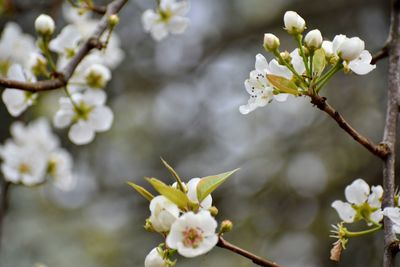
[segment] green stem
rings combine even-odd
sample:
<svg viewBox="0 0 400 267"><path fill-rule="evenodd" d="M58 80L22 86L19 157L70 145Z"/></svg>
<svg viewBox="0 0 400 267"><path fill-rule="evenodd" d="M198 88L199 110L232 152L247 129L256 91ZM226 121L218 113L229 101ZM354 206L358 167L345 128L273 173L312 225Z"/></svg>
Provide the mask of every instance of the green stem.
<svg viewBox="0 0 400 267"><path fill-rule="evenodd" d="M310 68L311 80L313 77L313 60L314 52L312 51L310 51Z"/></svg>
<svg viewBox="0 0 400 267"><path fill-rule="evenodd" d="M311 77L312 73L311 74L310 69L308 65L307 58L305 55L303 48L302 41L302 36L301 34L297 34L296 36L295 34L295 38L298 44L299 50L300 50L300 54L303 59L304 64L306 69L307 74Z"/></svg>
<svg viewBox="0 0 400 267"><path fill-rule="evenodd" d="M319 92L322 88L329 80L329 79L341 69L343 68L343 65L341 61L338 61L335 65L334 67L333 67L327 72L322 76L320 78L317 82L316 84L317 86L316 92Z"/></svg>
<svg viewBox="0 0 400 267"><path fill-rule="evenodd" d="M380 225L374 228L369 229L362 231L357 232L345 231L345 237L349 237L347 238L353 237L357 237L369 234L377 231L381 229L383 225L379 224Z"/></svg>
<svg viewBox="0 0 400 267"><path fill-rule="evenodd" d="M278 50L277 49L274 53L275 55L279 60L279 61L283 62L286 67L297 77L299 81L301 81L303 85L304 85L307 89L308 85L303 78L303 77L298 74L291 64L290 64L283 59ZM307 90L306 89L302 87L303 90Z"/></svg>

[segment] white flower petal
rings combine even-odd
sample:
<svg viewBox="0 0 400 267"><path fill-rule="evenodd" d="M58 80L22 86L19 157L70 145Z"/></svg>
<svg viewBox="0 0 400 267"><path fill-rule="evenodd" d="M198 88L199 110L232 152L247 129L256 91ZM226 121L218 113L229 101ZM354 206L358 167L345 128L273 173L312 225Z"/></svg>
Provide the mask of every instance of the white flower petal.
<svg viewBox="0 0 400 267"><path fill-rule="evenodd" d="M186 30L189 25L190 20L188 18L182 17L174 17L170 19L167 24L168 31L174 34L181 34Z"/></svg>
<svg viewBox="0 0 400 267"><path fill-rule="evenodd" d="M349 64L350 69L355 73L359 75L363 75L367 74L376 68L376 65L369 64L371 63L372 57L370 53L366 50L364 50L357 59L351 61Z"/></svg>
<svg viewBox="0 0 400 267"><path fill-rule="evenodd" d="M349 203L344 202L339 200L337 200L333 202L331 206L336 210L339 216L343 221L347 223L351 223L354 221L356 214L356 212Z"/></svg>
<svg viewBox="0 0 400 267"><path fill-rule="evenodd" d="M81 120L78 121L78 122L72 125L70 129L68 134L69 138L74 144L78 145L82 145L87 144L93 141L95 136L95 133L91 126L86 122Z"/></svg>
<svg viewBox="0 0 400 267"><path fill-rule="evenodd" d="M353 183L347 186L345 190L345 196L348 202L358 205L362 204L366 201L368 197L370 192L370 188L368 184L362 179L358 179L354 181L353 182Z"/></svg>
<svg viewBox="0 0 400 267"><path fill-rule="evenodd" d="M98 106L91 111L89 115L89 119L88 121L93 129L98 132L101 132L109 130L111 128L113 120L113 114L112 110L108 107L104 106Z"/></svg>

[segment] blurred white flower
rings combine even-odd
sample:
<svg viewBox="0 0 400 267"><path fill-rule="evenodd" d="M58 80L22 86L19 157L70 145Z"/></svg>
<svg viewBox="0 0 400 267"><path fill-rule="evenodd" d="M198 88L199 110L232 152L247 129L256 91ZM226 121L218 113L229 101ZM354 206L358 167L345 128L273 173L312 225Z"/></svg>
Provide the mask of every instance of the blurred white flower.
<svg viewBox="0 0 400 267"><path fill-rule="evenodd" d="M49 154L47 173L54 179L54 184L60 188L64 188L66 184L69 184L73 180L72 176L72 172L73 162L71 155L64 149L59 148Z"/></svg>
<svg viewBox="0 0 400 267"><path fill-rule="evenodd" d="M187 190L187 195L189 199L195 202L200 204L200 206L201 209L205 209L206 210L212 207L212 198L211 194L209 195L200 203L199 202L197 195L197 186L201 179L199 178L193 178L189 180L189 181L186 185L188 192Z"/></svg>
<svg viewBox="0 0 400 267"><path fill-rule="evenodd" d="M349 223L363 219L367 221L369 224L373 222L378 223L382 220L382 214L381 205L382 201L383 189L381 186L372 186L371 191L369 185L362 179L357 179L351 184L346 187L345 192L345 197L348 202L344 202L340 200L337 200L332 203L332 207L337 211L339 216L344 222Z"/></svg>
<svg viewBox="0 0 400 267"><path fill-rule="evenodd" d="M180 34L184 32L189 24L189 18L184 17L187 13L189 9L189 2L185 0L178 2L175 0L161 0L158 8L156 11L149 9L144 12L142 16L142 21L144 28L145 32L150 32L153 38L157 41L161 40L168 36L169 33L176 34Z"/></svg>
<svg viewBox="0 0 400 267"><path fill-rule="evenodd" d="M103 88L105 87L107 83L111 78L111 73L109 69L103 65L101 64L94 64L85 70L84 75L86 83L89 87L94 89Z"/></svg>
<svg viewBox="0 0 400 267"><path fill-rule="evenodd" d="M217 222L211 215L209 211L202 210L198 213L188 212L184 214L172 224L171 229L166 239L166 243L169 248L176 249L181 256L188 257L195 257L209 252L218 242L218 236L215 232L217 227Z"/></svg>
<svg viewBox="0 0 400 267"><path fill-rule="evenodd" d="M76 50L78 47L79 42L82 38L82 37L77 27L74 25L68 24L70 25L65 26L57 36L57 37L51 40L49 44L49 48L54 52L58 53L59 54L63 57L67 59L70 58L75 55Z"/></svg>
<svg viewBox="0 0 400 267"><path fill-rule="evenodd" d="M39 94L21 90L8 88L3 91L2 95L2 99L6 106L8 111L12 116L16 117L23 113L29 106L33 105L38 95ZM28 72L25 72L20 65L15 64L10 67L7 77L12 80L35 82L36 80L34 76Z"/></svg>
<svg viewBox="0 0 400 267"><path fill-rule="evenodd" d="M383 215L389 218L393 223L393 231L398 234L400 234L400 208L398 207L386 207L383 211Z"/></svg>
<svg viewBox="0 0 400 267"><path fill-rule="evenodd" d="M171 226L179 216L180 211L178 207L164 196L160 195L152 199L150 203L150 207L151 215L149 219L154 230L158 232L168 232Z"/></svg>
<svg viewBox="0 0 400 267"><path fill-rule="evenodd" d="M7 75L8 69L13 63L19 64L25 66L27 61L29 58L30 53L38 51L35 44L34 38L32 36L23 33L19 25L13 22L9 22L5 25L0 41L0 75L4 76Z"/></svg>
<svg viewBox="0 0 400 267"><path fill-rule="evenodd" d="M158 252L158 248L153 248L147 256L146 256L144 264L145 267L168 267L168 266L167 262L163 259L159 251Z"/></svg>
<svg viewBox="0 0 400 267"><path fill-rule="evenodd" d="M284 22L285 28L289 34L299 34L303 32L305 30L306 26L305 20L297 13L293 11L287 11L284 15Z"/></svg>
<svg viewBox="0 0 400 267"><path fill-rule="evenodd" d="M40 14L36 19L34 25L35 23L35 29L39 34L44 35L52 35L55 29L55 23L53 19L49 16L45 14Z"/></svg>
<svg viewBox="0 0 400 267"><path fill-rule="evenodd" d="M350 69L355 73L359 75L363 75L367 74L376 68L376 65L370 64L372 59L370 52L364 49L364 43L359 37L348 38L344 35L336 35L332 42L328 41L323 41L322 47L328 57L330 57L335 55L343 59Z"/></svg>
<svg viewBox="0 0 400 267"><path fill-rule="evenodd" d="M109 130L113 121L113 112L109 107L105 106L106 96L105 91L95 90L87 90L83 93L76 93L72 95L72 101L67 97L60 98L60 108L56 113L54 117L54 125L58 128L64 128L72 124L68 135L70 140L77 145L89 144L95 138L95 132L101 132Z"/></svg>

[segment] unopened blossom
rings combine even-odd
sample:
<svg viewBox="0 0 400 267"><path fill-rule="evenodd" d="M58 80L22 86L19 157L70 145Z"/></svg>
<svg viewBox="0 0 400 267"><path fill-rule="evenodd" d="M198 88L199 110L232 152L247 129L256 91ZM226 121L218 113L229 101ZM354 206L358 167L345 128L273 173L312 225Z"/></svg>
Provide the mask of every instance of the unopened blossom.
<svg viewBox="0 0 400 267"><path fill-rule="evenodd" d="M381 186L374 186L370 189L369 185L362 179L356 179L353 183L346 187L345 191L345 195L347 202L344 202L340 200L337 200L332 203L332 207L337 211L339 216L344 222L349 223L363 219L370 223L379 223L382 219L382 213L381 206L382 200L383 190Z"/></svg>
<svg viewBox="0 0 400 267"><path fill-rule="evenodd" d="M145 267L168 267L168 264L163 258L159 251L159 248L153 248L147 256L146 256L144 264Z"/></svg>
<svg viewBox="0 0 400 267"><path fill-rule="evenodd" d="M168 232L172 224L178 219L180 211L178 207L164 196L160 195L152 199L150 203L150 207L151 215L149 219L151 223L153 229L158 232Z"/></svg>
<svg viewBox="0 0 400 267"><path fill-rule="evenodd" d="M185 31L189 24L189 19L184 16L188 13L189 9L189 3L185 0L177 2L176 0L161 0L159 5L156 11L149 9L144 12L142 16L142 21L145 32L150 32L153 38L158 41L162 40L170 34L180 34Z"/></svg>
<svg viewBox="0 0 400 267"><path fill-rule="evenodd" d="M197 186L201 179L199 178L193 178L186 184L187 188L187 195L190 200L196 203L199 203L201 209L207 209L211 208L212 204L212 197L210 193L200 204L197 195Z"/></svg>
<svg viewBox="0 0 400 267"><path fill-rule="evenodd" d="M317 29L316 29L307 33L304 39L305 45L306 43L307 48L314 50L315 50L321 47L323 40L321 32Z"/></svg>
<svg viewBox="0 0 400 267"><path fill-rule="evenodd" d="M94 140L95 134L97 132L103 132L109 130L113 121L113 112L109 107L105 106L106 96L105 91L95 90L87 90L83 93L76 93L72 95L72 99L65 97L60 98L60 108L56 113L54 117L54 125L58 128L64 128L71 125L68 135L70 140L77 145L87 144Z"/></svg>
<svg viewBox="0 0 400 267"><path fill-rule="evenodd" d="M264 33L264 40L263 45L266 50L272 52L279 48L280 44L280 42L279 38L275 36L276 35L270 33L266 33L265 35Z"/></svg>
<svg viewBox="0 0 400 267"><path fill-rule="evenodd" d="M336 35L332 42L328 41L323 41L322 47L328 57L337 56L344 60L345 60L344 64L348 64L348 67L355 73L359 75L363 75L367 74L376 68L376 65L371 64L372 57L369 51L365 50L363 41L357 37L349 38L344 35Z"/></svg>
<svg viewBox="0 0 400 267"><path fill-rule="evenodd" d="M211 215L209 211L202 210L196 214L192 212L188 212L184 214L172 224L171 229L166 239L166 243L169 248L176 249L181 256L188 257L195 257L209 252L218 242L218 236L216 232L217 224L216 220Z"/></svg>
<svg viewBox="0 0 400 267"><path fill-rule="evenodd" d="M243 114L247 114L259 107L262 107L266 105L274 99L280 102L286 101L288 94L284 93L281 93L269 83L266 76L267 74L280 76L289 80L293 77L293 73L285 66L280 65L276 60L272 60L269 64L263 55L257 53L255 65L255 70L250 72L250 78L245 81L245 85L246 91L250 94L250 98L247 104L240 106L239 111ZM299 54L297 49L290 54L292 60L292 64L297 73L302 74L305 70L304 64Z"/></svg>
<svg viewBox="0 0 400 267"><path fill-rule="evenodd" d="M54 31L55 27L55 23L53 19L49 16L45 14L42 14L38 16L35 21L35 28L38 33L42 35L52 35Z"/></svg>
<svg viewBox="0 0 400 267"><path fill-rule="evenodd" d="M17 89L8 88L3 91L2 95L2 99L7 108L7 109L12 116L16 117L22 114L28 107L33 105L38 95L37 93L34 93ZM28 72L23 70L20 65L15 64L10 67L8 73L7 78L14 80L26 82L26 81L31 82L35 82L36 80L34 76Z"/></svg>
<svg viewBox="0 0 400 267"><path fill-rule="evenodd" d="M294 34L300 34L305 30L306 26L305 20L299 15L296 12L292 11L287 11L284 16L284 22L285 28L288 32L290 34L296 35Z"/></svg>
<svg viewBox="0 0 400 267"><path fill-rule="evenodd" d="M94 88L95 89L100 88L104 88L109 80L111 79L111 73L109 69L103 65L101 64L93 64L88 68L87 68L84 74L86 83L90 88Z"/></svg>

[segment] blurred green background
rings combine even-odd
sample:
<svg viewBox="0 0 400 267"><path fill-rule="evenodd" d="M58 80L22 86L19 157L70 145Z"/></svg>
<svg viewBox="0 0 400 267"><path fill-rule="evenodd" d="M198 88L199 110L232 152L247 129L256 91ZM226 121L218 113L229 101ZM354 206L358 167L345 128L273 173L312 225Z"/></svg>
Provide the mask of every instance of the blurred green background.
<svg viewBox="0 0 400 267"><path fill-rule="evenodd" d="M121 23L117 29L126 56L107 88L109 103L115 113L115 121L111 131L96 136L95 143L78 148L66 140L66 131L58 131L65 146L73 153L76 171L80 174L76 184L66 191L61 191L49 184L38 188L11 187L10 210L5 220L0 261L0 267L29 267L40 261L51 267L117 267L142 266L147 253L162 241L157 234L147 233L142 226L149 215L148 203L124 183L128 180L147 186L142 176L158 177L168 183L173 180L160 162L161 155L185 178L200 177L238 168L242 169L212 195L219 210L218 220L231 219L235 225L234 231L226 235L227 240L287 267L345 266L380 266L383 242L381 234L351 239L339 265L329 261L329 253L333 239L328 237L331 226L340 220L330 205L334 199L344 199L344 187L360 176L373 185L381 183L381 162L349 137L326 115L314 107L304 98L291 98L285 103L273 103L246 116L240 114L237 108L249 98L242 84L254 67L255 55L263 52L262 41L264 32L274 32L281 40L282 47L291 50L295 44L283 30L282 16L286 10L294 10L304 17L309 29L319 28L327 40L340 33L362 38L372 53L384 45L389 27L389 1L361 0L191 0L190 26L184 35L170 37L158 44L143 32L140 18L143 11L154 6L155 1L131 0L121 14ZM382 139L385 112L387 61L379 62L376 70L366 76L338 74L322 92L333 106L358 130L376 142ZM33 20L42 12L54 14L60 29L64 22L60 13L60 1L14 1L18 9L0 16L1 27L9 20L18 22L26 32L33 34ZM179 257L177 266L254 266L247 260L217 247L207 255L188 260ZM25 122L41 114L51 119L51 113L58 108L57 93L43 93L41 104L19 119ZM1 141L9 136L9 125L13 120L5 110L4 105L0 105L1 127Z"/></svg>

